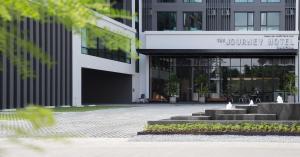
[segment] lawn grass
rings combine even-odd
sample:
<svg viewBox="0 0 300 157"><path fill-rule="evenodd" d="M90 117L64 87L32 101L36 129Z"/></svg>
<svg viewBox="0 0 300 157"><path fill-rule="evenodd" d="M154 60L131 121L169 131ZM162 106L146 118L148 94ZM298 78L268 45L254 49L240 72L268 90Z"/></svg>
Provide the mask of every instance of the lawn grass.
<svg viewBox="0 0 300 157"><path fill-rule="evenodd" d="M112 106L104 105L100 105L98 106L90 106L76 107L72 106L70 107L60 107L50 108L48 109L54 112L82 112L93 111L100 110L111 109L124 108L129 106L121 106L115 105L117 106L110 105ZM1 113L0 111L0 120L9 120L18 119L16 112L17 111L22 110L23 109L18 109L15 111L3 112Z"/></svg>
<svg viewBox="0 0 300 157"><path fill-rule="evenodd" d="M1 113L0 111L0 120L6 120L10 121L15 120L20 120L20 117L18 116L17 115L15 112L5 113Z"/></svg>
<svg viewBox="0 0 300 157"><path fill-rule="evenodd" d="M263 122L265 123L256 123L242 122L234 124L208 123L197 123L175 124L165 124L147 125L142 133L141 131L140 134L226 134L249 135L300 135L300 123L289 124L271 123Z"/></svg>
<svg viewBox="0 0 300 157"><path fill-rule="evenodd" d="M91 106L75 107L60 107L52 108L51 110L54 112L81 112L92 111L101 110L110 109L123 108L126 106L104 106L98 105L100 106Z"/></svg>

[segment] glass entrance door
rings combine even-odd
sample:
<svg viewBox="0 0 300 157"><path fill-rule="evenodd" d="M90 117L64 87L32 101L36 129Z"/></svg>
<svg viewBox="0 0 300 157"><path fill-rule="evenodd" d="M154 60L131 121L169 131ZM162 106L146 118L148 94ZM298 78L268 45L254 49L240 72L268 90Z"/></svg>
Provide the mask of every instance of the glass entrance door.
<svg viewBox="0 0 300 157"><path fill-rule="evenodd" d="M193 92L192 83L192 67L177 67L176 70L177 70L176 73L179 80L179 101L192 101L192 90Z"/></svg>

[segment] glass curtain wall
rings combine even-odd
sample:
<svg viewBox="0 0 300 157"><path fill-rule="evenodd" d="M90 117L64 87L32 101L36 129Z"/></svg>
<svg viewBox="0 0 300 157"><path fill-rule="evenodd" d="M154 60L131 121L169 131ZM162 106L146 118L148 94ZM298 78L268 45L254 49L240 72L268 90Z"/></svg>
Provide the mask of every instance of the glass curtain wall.
<svg viewBox="0 0 300 157"><path fill-rule="evenodd" d="M104 58L108 59L122 62L131 64L131 58L130 54L120 49L114 50L113 50L106 48L104 42L105 42L102 38L96 37L94 33L91 31L87 29L82 29L81 32L81 39L82 43L81 48L82 48L81 52L84 54L90 55L92 56ZM128 38L124 36L124 38L126 42L128 47L132 46L131 45L131 39ZM113 33L111 32L110 34L112 35L119 36L119 34ZM117 42L115 43L111 43L114 44L118 44Z"/></svg>
<svg viewBox="0 0 300 157"><path fill-rule="evenodd" d="M197 86L196 80L200 77L206 77L204 84L208 86L207 101L227 101L230 97L235 102L243 103L248 103L249 99L259 100L263 102L271 102L275 101L277 96L280 95L287 99L287 93L284 89L284 79L287 73L295 73L295 65L293 57L274 57L230 58L226 57L220 58L206 57L181 58L152 56L150 64L150 85L151 101L167 101L169 97L168 88L168 82L170 75L176 75L178 79L179 89L178 101L198 101Z"/></svg>

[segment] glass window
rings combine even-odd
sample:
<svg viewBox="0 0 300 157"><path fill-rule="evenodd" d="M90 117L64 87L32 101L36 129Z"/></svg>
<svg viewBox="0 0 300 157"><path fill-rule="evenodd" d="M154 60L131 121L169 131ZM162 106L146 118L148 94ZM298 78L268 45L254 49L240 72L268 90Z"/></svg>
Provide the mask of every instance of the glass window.
<svg viewBox="0 0 300 157"><path fill-rule="evenodd" d="M231 66L240 66L240 58L231 58Z"/></svg>
<svg viewBox="0 0 300 157"><path fill-rule="evenodd" d="M158 12L157 15L157 29L158 31L171 30L176 30L176 12Z"/></svg>
<svg viewBox="0 0 300 157"><path fill-rule="evenodd" d="M242 58L241 60L241 64L242 68L244 66L251 66L251 58Z"/></svg>
<svg viewBox="0 0 300 157"><path fill-rule="evenodd" d="M236 3L245 3L254 2L254 0L235 0Z"/></svg>
<svg viewBox="0 0 300 157"><path fill-rule="evenodd" d="M221 58L220 60L221 66L230 66L230 58Z"/></svg>
<svg viewBox="0 0 300 157"><path fill-rule="evenodd" d="M254 13L252 12L239 12L235 13L235 30L240 31L253 31L254 29Z"/></svg>
<svg viewBox="0 0 300 157"><path fill-rule="evenodd" d="M183 0L184 3L201 3L203 1L201 0Z"/></svg>
<svg viewBox="0 0 300 157"><path fill-rule="evenodd" d="M202 30L202 13L200 12L185 12L183 13L184 23L184 30L192 31L201 30Z"/></svg>
<svg viewBox="0 0 300 157"><path fill-rule="evenodd" d="M262 12L261 15L261 30L264 31L270 31L279 30L280 24L279 17L280 19L280 13L278 12Z"/></svg>
<svg viewBox="0 0 300 157"><path fill-rule="evenodd" d="M261 0L261 2L268 3L275 3L273 2L278 3L281 1L279 0Z"/></svg>
<svg viewBox="0 0 300 157"><path fill-rule="evenodd" d="M223 96L230 95L235 103L242 103L240 99L242 96L258 98L263 102L276 101L277 95L281 94L286 101L287 93L285 89L285 80L286 74L290 73L295 74L295 61L294 57L274 57L270 56L266 57L259 57L251 58L247 57L237 58L224 58L206 57L200 58L202 56L173 58L165 57L153 57L150 58L150 84L151 98L154 101L166 101L170 95L168 92L168 85L169 77L174 74L178 77L178 100L185 101L198 101L197 93L198 85L195 81L196 78L202 75L205 81L205 85L209 90L208 98L214 98L217 96Z"/></svg>
<svg viewBox="0 0 300 157"><path fill-rule="evenodd" d="M93 33L90 29L83 29L81 32L82 43L81 47L82 49L82 53L85 54L93 56L98 57L109 59L126 63L131 63L131 59L130 54L127 53L127 51L130 51L131 43L131 39L116 33L111 33L113 37L117 37L121 40L119 42L123 42L126 43L123 48L117 46L118 42L110 43L117 49L112 49L106 46L105 42L107 41L103 38L100 38Z"/></svg>

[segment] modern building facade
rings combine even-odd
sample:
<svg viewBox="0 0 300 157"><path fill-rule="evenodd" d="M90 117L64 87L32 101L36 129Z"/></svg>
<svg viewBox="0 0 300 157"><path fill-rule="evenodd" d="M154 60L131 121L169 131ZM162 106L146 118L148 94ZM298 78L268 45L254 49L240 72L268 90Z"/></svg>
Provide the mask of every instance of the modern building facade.
<svg viewBox="0 0 300 157"><path fill-rule="evenodd" d="M0 75L0 108L4 109L24 107L29 104L40 104L46 106L82 105L91 104L116 103L128 103L137 102L142 95L154 102L166 102L170 96L168 85L170 77L176 76L178 84L177 100L183 102L197 102L198 98L199 78L204 78L207 91L207 102L226 102L230 96L234 102L240 102L241 98L252 97L259 98L262 102L274 101L279 94L286 100L288 93L285 88L286 74L293 74L299 77L299 1L295 0L117 0L112 3L115 8L126 10L133 13L138 11L138 15L130 20L114 19L100 15L102 19L98 21L96 25L99 29L108 28L110 32L120 33L126 36L131 49L136 49L135 37L139 38L143 46L138 50L139 60L132 58L126 53L120 50L112 52L104 48L100 38L93 39L94 44L88 44L89 30L82 30L82 34L77 34L56 23L39 23L29 19L18 25L18 32L29 30L24 38L37 44L57 62L52 69L49 69L18 48L16 53L29 60L31 68L35 69L36 77L23 80L13 65L4 56L0 56L3 71ZM299 93L294 100L299 102ZM300 86L298 78L295 85ZM14 47L13 41L10 46Z"/></svg>
<svg viewBox="0 0 300 157"><path fill-rule="evenodd" d="M299 2L295 0L151 0L140 1L140 21L142 21L139 31L140 37L143 41L143 48L139 50L143 62L141 71L144 71L143 80L145 85L144 90L151 101L166 101L170 95L167 89L170 76L174 75L179 79L179 83L177 95L179 101L185 101L190 102L198 100L198 94L199 84L196 79L205 78L204 84L208 90L206 96L208 102L217 102L228 101L229 98L236 102L259 98L260 101L265 102L276 101L276 96L281 95L286 101L288 93L285 88L286 78L288 74L299 76L298 33L298 10ZM294 100L299 101L299 94ZM297 78L296 86L300 86Z"/></svg>
<svg viewBox="0 0 300 157"><path fill-rule="evenodd" d="M0 73L0 109L7 109L24 107L30 104L38 104L46 106L57 106L90 104L113 103L130 103L138 97L137 90L133 92L133 88L138 89L137 84L138 74L135 69L136 61L127 54L119 50L112 52L106 49L99 43L99 39L95 39L96 47L88 47L85 40L87 37L86 31L82 30L82 34L77 34L56 23L54 18L52 23L41 23L28 19L21 23L15 23L9 24L8 28L13 27L18 28L17 32L20 33L26 32L24 39L35 43L56 62L50 69L33 58L33 56L16 46L14 40L8 45L17 54L28 60L30 68L34 70L36 76L24 79L10 61L4 56L0 55L1 65L2 70ZM114 19L100 15L102 18L97 22L97 26L100 29L106 28L113 33L125 35L128 39L128 45L135 50L135 38L136 34L135 25L135 17L132 20ZM110 0L113 8L125 10L132 13L135 12L135 2L132 0Z"/></svg>

